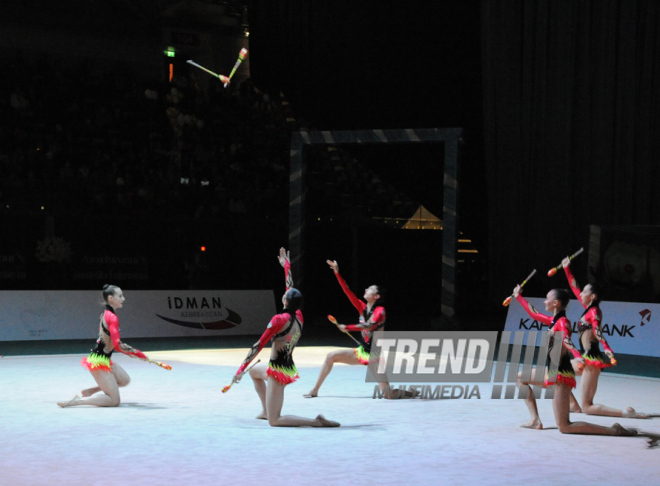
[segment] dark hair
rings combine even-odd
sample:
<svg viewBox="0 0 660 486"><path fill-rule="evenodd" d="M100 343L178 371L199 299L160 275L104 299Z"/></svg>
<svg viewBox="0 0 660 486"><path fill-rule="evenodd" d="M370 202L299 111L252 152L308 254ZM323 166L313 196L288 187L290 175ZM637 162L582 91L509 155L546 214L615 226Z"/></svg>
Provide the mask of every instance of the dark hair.
<svg viewBox="0 0 660 486"><path fill-rule="evenodd" d="M286 308L293 313L294 313L302 307L303 297L301 293L298 289L294 288L290 288L285 294L285 299L288 303Z"/></svg>
<svg viewBox="0 0 660 486"><path fill-rule="evenodd" d="M108 298L112 295L116 294L119 287L118 287L114 285L105 284L103 287L103 298L106 303L108 302Z"/></svg>
<svg viewBox="0 0 660 486"><path fill-rule="evenodd" d="M374 304L374 308L376 306L382 306L384 303L386 299L387 293L387 289L384 287L380 285L374 285L378 290L377 292L380 297L379 298Z"/></svg>
<svg viewBox="0 0 660 486"><path fill-rule="evenodd" d="M589 285L591 289L591 293L596 295L597 297L592 301L592 305L598 305L601 303L602 299L601 300L602 291L601 287L597 283L593 282L595 283L590 283L586 284Z"/></svg>
<svg viewBox="0 0 660 486"><path fill-rule="evenodd" d="M560 301L561 304L563 308L566 308L569 302L569 300L570 294L568 290L564 289L553 289L553 291L555 295L555 299Z"/></svg>

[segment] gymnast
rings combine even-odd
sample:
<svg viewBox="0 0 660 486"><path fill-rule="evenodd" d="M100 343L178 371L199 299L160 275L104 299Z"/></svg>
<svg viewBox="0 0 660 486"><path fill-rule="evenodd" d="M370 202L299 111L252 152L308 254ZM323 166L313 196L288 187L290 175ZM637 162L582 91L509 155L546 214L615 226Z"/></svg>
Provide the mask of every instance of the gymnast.
<svg viewBox="0 0 660 486"><path fill-rule="evenodd" d="M592 403L597 390L598 380L602 369L609 367L616 363L613 352L604 337L602 331L602 313L599 305L601 301L601 292L596 284L591 283L586 285L581 291L570 269L570 257L565 257L562 263L567 279L572 291L585 309L578 323L578 327L580 350L585 362L583 370L578 370L577 375L581 376L580 393L582 406L581 411L589 415L597 415L630 418L649 418L648 414L636 412L632 407L627 407L625 411L608 407L604 405ZM603 345L604 353L600 352L599 343ZM579 410L570 410L579 413Z"/></svg>
<svg viewBox="0 0 660 486"><path fill-rule="evenodd" d="M100 316L99 336L95 347L86 358L82 359L82 365L89 370L97 384L96 387L86 389L81 392L82 398L77 395L69 401L57 403L61 408L82 405L91 405L101 407L117 407L120 403L119 388L127 386L130 382L130 378L126 371L118 364L113 362L111 358L114 350L134 358L150 361L145 354L121 341L120 336L119 322L115 310L122 308L125 300L122 291L119 287L105 284L103 288L103 296L105 304L105 312ZM102 390L102 395L93 396Z"/></svg>
<svg viewBox="0 0 660 486"><path fill-rule="evenodd" d="M342 363L350 365L369 365L371 342L374 332L384 329L386 318L386 312L383 306L385 291L381 286L373 285L365 289L364 298L366 303L356 297L339 273L337 261L328 260L326 262L333 271L343 291L360 314L359 324L346 325L340 324L336 325L342 332L353 331L361 331L362 344L356 348L343 349L331 352L326 356L315 385L304 397L309 398L317 397L320 388L333 367L334 363ZM378 383L386 399L411 398L414 392L406 391L402 394L398 389L392 390L387 381Z"/></svg>
<svg viewBox="0 0 660 486"><path fill-rule="evenodd" d="M263 348L270 339L272 343L270 365L258 364L252 367L249 372L262 405L262 412L255 418L267 420L271 426L288 427L306 426L317 427L339 427L339 423L326 419L322 414L313 419L289 415L281 416L285 387L300 378L293 360L293 351L301 335L303 327L303 316L300 308L302 304L302 295L299 290L293 288L293 281L288 253L282 248L278 257L279 263L285 268L286 291L282 298L284 306L283 312L274 316L271 320L261 338L254 344L233 378L232 384L240 381L249 364Z"/></svg>
<svg viewBox="0 0 660 486"><path fill-rule="evenodd" d="M529 381L522 381L521 375L518 376L518 385L532 385L544 387L555 385L553 400L553 411L558 428L562 434L576 434L630 436L637 435L636 429L627 429L616 423L609 427L583 422L570 422L570 407L572 390L576 385L574 368L581 369L584 365L584 359L572 343L570 335L571 329L571 322L566 318L565 311L569 301L569 294L567 290L561 289L554 289L549 291L544 302L547 311L552 313L552 317L540 313L522 297L520 284L513 291L514 296L532 318L550 327L549 354L555 344L553 334L558 331L563 333L562 346L556 381L549 381L546 368L544 381L533 381L536 377L536 368L532 369L532 373ZM528 392L525 401L530 414L530 421L520 426L532 429L543 429L532 388L528 386Z"/></svg>

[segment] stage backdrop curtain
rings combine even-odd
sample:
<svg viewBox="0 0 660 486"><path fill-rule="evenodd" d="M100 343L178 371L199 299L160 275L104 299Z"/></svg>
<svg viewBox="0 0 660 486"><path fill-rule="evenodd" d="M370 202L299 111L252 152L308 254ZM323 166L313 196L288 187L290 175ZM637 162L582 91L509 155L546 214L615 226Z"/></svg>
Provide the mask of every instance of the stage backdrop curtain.
<svg viewBox="0 0 660 486"><path fill-rule="evenodd" d="M490 301L497 303L535 267L540 273L529 287L528 295L543 295L552 287L566 287L565 279L561 274L550 281L545 275L548 269L560 263L562 258L583 246L588 247L589 225L646 225L660 223L660 199L658 165L660 157L660 3L655 0L561 1L515 0L482 0L482 42L485 142L489 197L489 261ZM587 265L585 257L574 263L579 283L586 283Z"/></svg>

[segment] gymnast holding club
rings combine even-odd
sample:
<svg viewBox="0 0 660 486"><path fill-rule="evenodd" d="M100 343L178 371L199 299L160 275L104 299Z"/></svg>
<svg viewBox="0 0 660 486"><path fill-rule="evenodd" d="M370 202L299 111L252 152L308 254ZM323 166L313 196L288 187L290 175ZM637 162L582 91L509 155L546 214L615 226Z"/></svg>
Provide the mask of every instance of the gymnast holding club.
<svg viewBox="0 0 660 486"><path fill-rule="evenodd" d="M518 284L513 291L513 296L533 319L550 327L550 341L548 349L548 357L556 344L553 333L562 332L563 336L556 381L552 381L545 370L543 382L536 375L537 368L532 369L529 381L523 381L520 374L518 378L518 387L524 392L520 385L527 385L527 395L524 399L530 414L530 421L520 426L532 429L542 429L543 425L539 415L535 398L530 384L544 388L548 386L555 385L553 400L553 411L558 428L562 434L577 434L600 435L627 436L637 435L637 431L633 429L627 429L616 423L609 427L583 422L570 422L570 411L572 390L576 385L574 369L581 369L584 365L584 360L571 341L571 323L566 317L565 311L569 301L569 292L564 289L553 289L548 292L544 304L547 311L552 313L552 317L546 315L539 312L521 296L522 286Z"/></svg>
<svg viewBox="0 0 660 486"><path fill-rule="evenodd" d="M602 293L595 283L587 283L581 291L570 269L571 257L565 257L562 263L567 279L572 291L585 309L578 322L578 327L580 350L585 362L584 368L576 373L581 377L580 387L581 411L589 415L595 415L644 419L649 418L648 414L637 412L630 406L623 410L616 409L600 404L593 403L602 369L609 367L616 364L613 352L603 335L602 328L602 313L599 306ZM600 351L599 343L603 345L604 353Z"/></svg>
<svg viewBox="0 0 660 486"><path fill-rule="evenodd" d="M116 314L116 310L123 307L125 299L122 291L119 287L105 284L103 288L103 296L105 304L105 312L100 316L99 336L95 347L86 358L82 359L82 365L89 370L98 386L81 391L82 397L76 395L69 401L56 403L62 408L83 405L91 405L101 407L118 407L120 403L119 388L127 386L130 382L130 378L126 371L118 364L113 362L111 358L114 351L147 361L167 369L172 369L169 365L151 360L142 352L121 341L120 336L119 321ZM102 395L94 395L102 391Z"/></svg>
<svg viewBox="0 0 660 486"><path fill-rule="evenodd" d="M249 372L262 405L262 412L255 418L267 420L271 426L286 427L308 426L315 427L339 427L339 423L326 419L322 414L313 419L289 415L281 416L285 387L299 378L293 359L293 352L302 332L304 319L300 308L302 304L302 294L293 285L289 256L285 249L281 247L278 260L285 270L286 290L282 298L284 306L283 312L274 316L271 320L261 338L254 344L233 378L232 385L239 382L246 371ZM248 369L250 363L269 341L272 341L270 364L257 364ZM230 384L223 391L229 390Z"/></svg>
<svg viewBox="0 0 660 486"><path fill-rule="evenodd" d="M354 331L361 332L362 341L357 348L343 349L331 352L326 356L315 385L304 397L309 398L317 397L320 388L332 369L335 363L341 363L351 365L370 365L370 354L373 335L377 330L384 330L386 319L386 313L383 303L385 295L385 289L378 285L372 285L365 289L364 298L366 303L361 300L352 292L339 272L337 261L328 260L326 262L333 271L343 291L360 314L359 323L348 325L338 324L335 319L329 316L330 320L343 332ZM407 390L403 395L399 389L392 390L388 382L378 382L383 394L386 399L413 398L413 392Z"/></svg>

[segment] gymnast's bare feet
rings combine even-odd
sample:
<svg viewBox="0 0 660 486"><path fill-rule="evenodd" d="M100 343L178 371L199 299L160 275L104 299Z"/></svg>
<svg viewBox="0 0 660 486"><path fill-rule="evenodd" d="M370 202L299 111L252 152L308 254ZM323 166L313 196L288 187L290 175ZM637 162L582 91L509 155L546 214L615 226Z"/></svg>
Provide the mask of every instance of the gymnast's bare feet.
<svg viewBox="0 0 660 486"><path fill-rule="evenodd" d="M101 391L99 387L96 387L87 389L81 391L81 396L84 397L89 397L98 392Z"/></svg>
<svg viewBox="0 0 660 486"><path fill-rule="evenodd" d="M570 399L570 406L569 411L572 413L582 413L582 410L578 402L572 393L571 392Z"/></svg>
<svg viewBox="0 0 660 486"><path fill-rule="evenodd" d="M318 391L311 390L311 391L303 395L303 397L308 398L313 398L318 396Z"/></svg>
<svg viewBox="0 0 660 486"><path fill-rule="evenodd" d="M388 395L385 396L386 399L408 399L417 398L421 393L420 391L415 389L407 390L400 388L396 389L391 389Z"/></svg>
<svg viewBox="0 0 660 486"><path fill-rule="evenodd" d="M319 414L316 418L316 420L320 422L320 427L338 427L341 425L337 422L333 421L327 419L322 415Z"/></svg>
<svg viewBox="0 0 660 486"><path fill-rule="evenodd" d="M403 396L400 398L417 398L421 393L419 390L415 389L410 390L410 389L405 391Z"/></svg>
<svg viewBox="0 0 660 486"><path fill-rule="evenodd" d="M526 428L538 430L544 429L541 421L538 417L537 419L529 420L531 421L526 423L519 426L522 428Z"/></svg>
<svg viewBox="0 0 660 486"><path fill-rule="evenodd" d="M80 398L78 395L75 395L71 400L64 402L57 402L57 405L63 408L70 406L81 399Z"/></svg>
<svg viewBox="0 0 660 486"><path fill-rule="evenodd" d="M262 413L261 413L255 417L256 419L263 420L267 420L268 418L267 413L266 411L262 411Z"/></svg>
<svg viewBox="0 0 660 486"><path fill-rule="evenodd" d="M626 429L618 423L614 423L612 427L618 431L617 435L622 436L634 436L638 435L638 433L637 429L631 428Z"/></svg>
<svg viewBox="0 0 660 486"><path fill-rule="evenodd" d="M629 406L626 410L622 412L622 417L625 418L633 418L646 419L650 417L650 415L645 413L636 412L635 409Z"/></svg>

